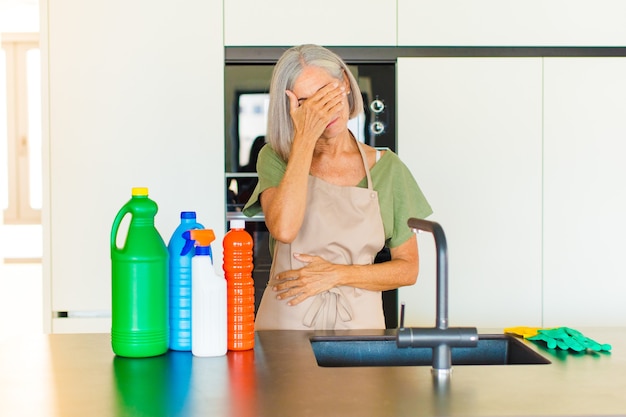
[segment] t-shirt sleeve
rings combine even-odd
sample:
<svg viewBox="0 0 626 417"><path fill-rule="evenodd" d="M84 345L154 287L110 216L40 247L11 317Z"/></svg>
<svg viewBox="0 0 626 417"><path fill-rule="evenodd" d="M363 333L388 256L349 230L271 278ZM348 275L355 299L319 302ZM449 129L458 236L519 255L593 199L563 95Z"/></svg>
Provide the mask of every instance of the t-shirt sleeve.
<svg viewBox="0 0 626 417"><path fill-rule="evenodd" d="M262 212L262 208L259 199L261 193L265 190L269 188L278 186L284 175L286 168L286 164L274 150L270 146L266 144L259 153L257 163L258 182L251 196L243 209L244 215L251 217Z"/></svg>
<svg viewBox="0 0 626 417"><path fill-rule="evenodd" d="M408 219L413 217L422 219L432 214L432 209L408 167L392 151L388 151L387 160L382 159L376 165L380 164L379 170L374 177L374 168L372 172L375 187L378 193L386 236L386 245L391 248L396 247L407 241L412 236L413 232L407 225Z"/></svg>

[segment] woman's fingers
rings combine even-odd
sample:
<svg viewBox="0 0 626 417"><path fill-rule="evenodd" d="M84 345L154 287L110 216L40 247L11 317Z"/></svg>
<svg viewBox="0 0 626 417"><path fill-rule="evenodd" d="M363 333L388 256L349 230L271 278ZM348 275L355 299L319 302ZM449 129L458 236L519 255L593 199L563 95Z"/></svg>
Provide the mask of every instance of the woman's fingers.
<svg viewBox="0 0 626 417"><path fill-rule="evenodd" d="M290 112L293 112L297 107L298 109L299 105L298 100L296 96L293 92L289 90L285 90L285 94L286 94L289 100L290 104Z"/></svg>
<svg viewBox="0 0 626 417"><path fill-rule="evenodd" d="M345 88L341 85L337 83L329 83L316 92L311 98L307 100L313 105L318 105L322 109L329 111L331 110L339 104L341 104L345 95Z"/></svg>
<svg viewBox="0 0 626 417"><path fill-rule="evenodd" d="M324 86L309 97L297 97L293 91L289 90L284 91L289 100L290 110L290 115L296 132L308 135L315 141L321 136L328 125L337 115L341 108L345 94L345 87L337 82L332 82Z"/></svg>

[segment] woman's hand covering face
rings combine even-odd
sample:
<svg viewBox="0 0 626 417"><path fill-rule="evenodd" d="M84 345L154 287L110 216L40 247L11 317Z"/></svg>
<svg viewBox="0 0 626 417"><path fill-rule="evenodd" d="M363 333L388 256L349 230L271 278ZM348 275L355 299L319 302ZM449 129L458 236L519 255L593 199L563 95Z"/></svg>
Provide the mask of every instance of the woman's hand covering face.
<svg viewBox="0 0 626 417"><path fill-rule="evenodd" d="M316 140L322 136L327 128L334 124L341 116L341 112L344 105L344 99L346 95L344 86L335 81L327 84L316 91L309 97L304 96L298 97L293 91L285 90L290 102L290 113L294 126L295 133L305 134Z"/></svg>

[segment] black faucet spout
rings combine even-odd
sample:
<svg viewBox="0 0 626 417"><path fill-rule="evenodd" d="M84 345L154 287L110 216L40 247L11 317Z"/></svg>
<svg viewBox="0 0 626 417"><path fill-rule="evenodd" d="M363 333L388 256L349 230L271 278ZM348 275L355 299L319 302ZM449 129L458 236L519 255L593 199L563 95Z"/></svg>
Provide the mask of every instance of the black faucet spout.
<svg viewBox="0 0 626 417"><path fill-rule="evenodd" d="M415 231L424 231L429 232L433 235L436 251L436 274L437 278L436 287L436 328L441 329L445 329L449 326L448 319L448 274L447 243L445 234L442 227L439 223L422 219L410 218L408 221L408 226Z"/></svg>
<svg viewBox="0 0 626 417"><path fill-rule="evenodd" d="M447 243L443 229L438 223L421 219L411 218L408 221L408 226L415 231L424 231L432 233L436 248L437 267L436 304L436 322L434 328L405 328L403 322L397 333L396 343L399 348L420 347L431 347L433 351L433 370L436 375L448 375L451 369L451 347L475 347L478 343L478 336L476 327L448 327L448 282L447 259Z"/></svg>

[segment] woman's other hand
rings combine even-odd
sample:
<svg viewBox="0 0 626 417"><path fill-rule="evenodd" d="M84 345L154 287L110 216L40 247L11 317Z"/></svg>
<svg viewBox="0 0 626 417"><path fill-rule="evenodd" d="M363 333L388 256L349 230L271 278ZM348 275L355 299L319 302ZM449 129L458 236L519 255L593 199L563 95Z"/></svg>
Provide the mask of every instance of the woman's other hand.
<svg viewBox="0 0 626 417"><path fill-rule="evenodd" d="M295 270L290 270L279 273L274 279L279 282L273 286L273 290L280 293L276 296L280 300L289 300L287 305L296 305L311 297L337 286L340 281L340 277L341 271L347 266L343 265L332 264L320 257L304 254L294 254L294 258L299 261L306 264L303 268Z"/></svg>
<svg viewBox="0 0 626 417"><path fill-rule="evenodd" d="M276 275L273 290L279 293L277 297L280 300L288 300L288 305L296 305L310 297L339 286L348 286L373 291L383 291L415 284L419 270L419 259L416 236L414 233L409 240L398 246L390 249L391 255L391 260L386 262L364 265L343 265L331 263L320 257L306 254L293 254L294 258L306 265L300 269L284 271Z"/></svg>

